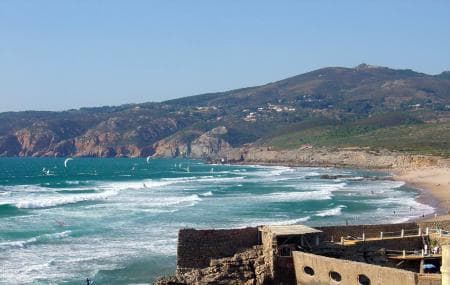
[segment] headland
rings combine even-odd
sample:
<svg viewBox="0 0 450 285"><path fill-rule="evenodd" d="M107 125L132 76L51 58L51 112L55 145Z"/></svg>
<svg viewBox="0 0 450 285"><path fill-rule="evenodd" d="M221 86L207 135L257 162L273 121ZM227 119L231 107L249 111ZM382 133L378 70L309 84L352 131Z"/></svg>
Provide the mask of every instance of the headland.
<svg viewBox="0 0 450 285"><path fill-rule="evenodd" d="M398 152L385 150L381 151L373 151L369 149L361 148L320 148L309 145L305 145L297 149L287 150L275 150L270 147L251 147L228 150L222 153L224 159L232 163L245 164L279 165L290 166L327 167L349 168L379 170L389 174L388 179L403 181L410 186L419 190L421 194L418 198L419 201L434 207L437 214L446 214L450 209L450 159L436 156L412 154Z"/></svg>

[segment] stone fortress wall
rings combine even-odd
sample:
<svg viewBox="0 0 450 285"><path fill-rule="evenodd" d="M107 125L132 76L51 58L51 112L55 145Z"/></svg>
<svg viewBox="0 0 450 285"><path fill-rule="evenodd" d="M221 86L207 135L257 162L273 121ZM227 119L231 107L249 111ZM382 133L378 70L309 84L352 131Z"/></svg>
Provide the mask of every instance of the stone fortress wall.
<svg viewBox="0 0 450 285"><path fill-rule="evenodd" d="M211 230L181 229L178 236L177 257L177 267L181 269L200 268L208 266L211 259L230 257L239 252L257 245L261 245L261 238L257 227L248 227L240 229L219 229ZM364 231L366 238L374 237L378 237L381 231L387 233L394 232L399 233L401 229L410 230L417 229L417 224L413 223L403 223L401 224L360 225L315 227L323 232L321 236L322 240L330 241L332 236L336 242L343 236L350 236L360 237Z"/></svg>
<svg viewBox="0 0 450 285"><path fill-rule="evenodd" d="M177 268L176 277L187 284L295 284L295 279L304 278L311 281L295 268L299 261L291 258L273 256L273 241L256 227L249 227L240 229L226 229L206 230L184 229L180 230L179 235L177 258ZM384 232L387 238L393 232L397 237L402 230L410 234L417 233L418 223L403 223L401 224L359 225L316 227L315 229L321 230L320 241L339 241L341 237L361 237L363 232L367 241L364 243L359 243L352 247L340 248L339 244L333 243L318 250L319 255L322 249L328 253L335 250L339 255L339 259L312 254L308 255L301 255L305 262L322 262L327 265L317 271L321 276L327 270L325 278L329 278L329 268L336 268L345 272L345 278L352 278L352 283L339 283L343 284L356 284L357 272L369 272L367 277L376 280L383 280L384 276L392 276L394 270L398 276L404 276L405 283L394 283L399 285L420 284L434 285L440 283L417 283L418 278L415 272L379 266L384 262L379 256L373 255L363 256L363 252L374 252L380 248L412 250L422 247L422 236L411 236L400 239L369 240L380 236L380 232ZM285 276L284 281L276 282L277 276ZM371 264L365 263L368 257L372 260ZM296 283L298 284L325 284L325 283L309 283ZM375 283L370 284L384 284L389 285L392 283ZM347 271L343 270L348 267L353 269ZM377 258L382 261L377 263ZM239 279L238 283L232 282ZM344 273L340 273L344 279Z"/></svg>
<svg viewBox="0 0 450 285"><path fill-rule="evenodd" d="M259 244L258 229L255 227L247 227L249 228L235 229L201 230L189 229L181 229L178 236L177 259L177 271L181 272L187 270L204 268L210 265L210 260L227 257L231 257L237 253L253 247Z"/></svg>

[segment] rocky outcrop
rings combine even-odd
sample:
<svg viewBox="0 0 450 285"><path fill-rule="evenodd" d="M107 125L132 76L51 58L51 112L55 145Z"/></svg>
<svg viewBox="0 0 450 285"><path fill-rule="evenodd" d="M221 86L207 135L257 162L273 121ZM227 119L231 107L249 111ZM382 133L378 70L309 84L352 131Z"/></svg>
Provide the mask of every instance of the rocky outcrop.
<svg viewBox="0 0 450 285"><path fill-rule="evenodd" d="M21 150L21 145L16 136L12 135L9 135L5 136L1 136L0 139L0 156L14 156L18 154Z"/></svg>
<svg viewBox="0 0 450 285"><path fill-rule="evenodd" d="M210 131L203 134L191 143L190 157L197 158L208 159L212 159L220 157L221 153L226 151L232 149L231 145L221 137L226 135L228 131L226 127L221 126L213 129Z"/></svg>
<svg viewBox="0 0 450 285"><path fill-rule="evenodd" d="M53 154L55 156L63 156L61 157L69 156L75 153L76 151L75 141L72 139L70 140L64 140L60 142L54 147ZM47 154L51 155L51 153L49 153Z"/></svg>
<svg viewBox="0 0 450 285"><path fill-rule="evenodd" d="M177 134L167 139L164 139L158 142L154 145L155 151L155 156L164 157L180 157L178 156L200 159L211 160L220 158L221 154L232 149L231 145L223 138L228 132L227 128L222 125L204 133L199 133L199 131L194 131L184 132L180 134Z"/></svg>
<svg viewBox="0 0 450 285"><path fill-rule="evenodd" d="M222 157L228 161L233 162L238 162L246 164L278 164L298 166L314 166L333 167L333 166L346 167L384 169L397 168L415 168L431 166L446 166L450 165L450 161L434 156L403 154L398 152L384 151L375 152L364 149L342 149L320 148L302 148L290 150L273 150L269 147L246 147L230 149L221 153Z"/></svg>
<svg viewBox="0 0 450 285"><path fill-rule="evenodd" d="M154 156L161 157L180 157L189 156L190 152L192 141L202 135L202 132L197 130L188 130L186 131L182 131L161 140L155 143L153 147L155 151Z"/></svg>
<svg viewBox="0 0 450 285"><path fill-rule="evenodd" d="M239 284L250 285L259 285L266 284L268 278L266 275L268 271L268 262L265 260L261 246L254 246L253 248L237 253L231 257L216 259L212 259L208 267L200 269L195 269L178 274L176 277L166 277L159 280L154 283L159 285L182 284L222 284L241 285Z"/></svg>
<svg viewBox="0 0 450 285"><path fill-rule="evenodd" d="M147 121L147 117L140 117L141 121L135 121L131 118L121 118L113 117L99 123L90 128L86 129L77 126L67 122L62 122L62 124L51 122L37 121L29 127L19 129L9 134L0 137L0 156L68 156L91 157L132 157L154 155L154 150L152 145L155 141L176 131L181 127L175 119L169 118L159 118L151 121Z"/></svg>
<svg viewBox="0 0 450 285"><path fill-rule="evenodd" d="M21 147L18 155L23 156L43 156L53 148L60 140L59 136L56 133L49 129L47 125L35 123L31 128L25 128L20 130L15 133L15 135Z"/></svg>

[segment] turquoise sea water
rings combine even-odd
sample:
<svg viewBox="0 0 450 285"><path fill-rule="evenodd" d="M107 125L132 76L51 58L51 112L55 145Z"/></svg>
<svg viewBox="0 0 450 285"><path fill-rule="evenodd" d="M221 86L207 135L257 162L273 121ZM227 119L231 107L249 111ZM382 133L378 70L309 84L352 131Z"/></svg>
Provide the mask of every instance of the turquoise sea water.
<svg viewBox="0 0 450 285"><path fill-rule="evenodd" d="M74 159L64 168L64 158L0 158L0 284L82 284L86 277L94 279L97 284L147 284L158 276L173 272L175 268L177 229L188 227L199 228L226 228L252 226L264 224L296 224L322 225L362 223L402 222L414 217L431 213L433 209L414 200L418 193L404 186L402 182L368 179L381 174L371 172L328 168L300 168L257 166L210 165L191 160L155 159L148 162L144 159ZM323 174L346 175L338 179L320 179Z"/></svg>

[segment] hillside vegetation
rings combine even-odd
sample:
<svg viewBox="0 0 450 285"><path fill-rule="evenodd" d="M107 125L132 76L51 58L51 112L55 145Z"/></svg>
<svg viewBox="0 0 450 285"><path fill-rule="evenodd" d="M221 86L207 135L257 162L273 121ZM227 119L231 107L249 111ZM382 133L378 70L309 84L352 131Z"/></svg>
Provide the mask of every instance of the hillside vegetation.
<svg viewBox="0 0 450 285"><path fill-rule="evenodd" d="M186 97L159 103L130 104L112 107L85 108L60 112L9 112L0 114L0 156L145 156L155 153L158 147L172 148L184 143L189 150L193 142L206 141L198 139L201 135L223 125L227 131L220 134L220 139L233 147L250 144L273 146L277 148L294 148L307 144L320 146L385 148L395 150L449 156L450 142L449 124L450 120L450 78L447 72L437 75L429 75L409 70L399 70L363 64L354 68L331 67L321 69L264 85L222 92Z"/></svg>

